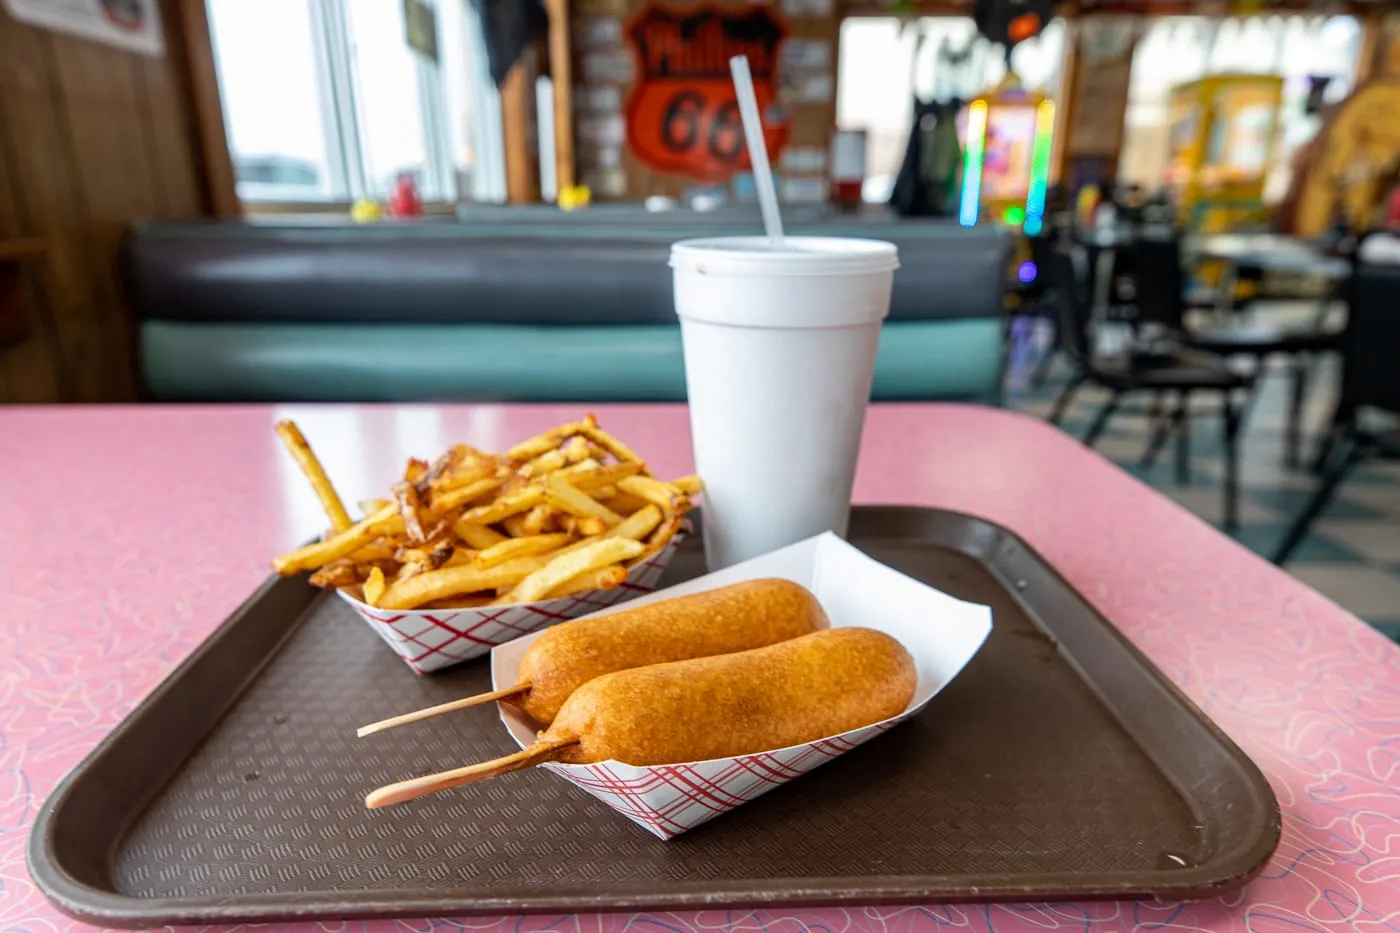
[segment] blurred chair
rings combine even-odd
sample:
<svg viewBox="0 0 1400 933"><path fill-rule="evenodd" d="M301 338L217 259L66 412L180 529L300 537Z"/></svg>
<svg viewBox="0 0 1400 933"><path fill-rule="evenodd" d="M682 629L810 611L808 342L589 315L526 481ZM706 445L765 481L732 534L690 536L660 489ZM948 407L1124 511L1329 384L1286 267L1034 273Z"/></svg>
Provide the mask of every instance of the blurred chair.
<svg viewBox="0 0 1400 933"><path fill-rule="evenodd" d="M1331 500L1336 490L1356 466L1372 456L1400 456L1400 429L1368 429L1363 423L1370 408L1392 415L1400 415L1400 282L1400 266L1362 263L1358 265L1350 286L1348 321L1343 341L1342 386L1337 424L1340 434L1331 449L1317 491L1285 535L1273 557L1274 564L1284 563Z"/></svg>
<svg viewBox="0 0 1400 933"><path fill-rule="evenodd" d="M1058 423L1077 390L1086 383L1105 388L1111 395L1094 417L1082 441L1092 448L1127 393L1153 392L1152 407L1146 414L1160 426L1143 460L1150 464L1170 432L1177 434L1176 461L1178 483L1189 482L1190 446L1190 401L1193 394L1209 393L1220 397L1226 469L1224 481L1224 527L1237 527L1238 471L1237 439L1241 420L1241 406L1234 400L1235 391L1251 389L1252 377L1231 372L1217 359L1182 351L1155 353L1149 360L1133 353L1120 359L1098 360L1089 337L1089 314L1078 267L1084 265L1083 251L1078 248L1057 252L1054 259L1056 297L1061 338L1075 370L1049 416L1050 423ZM1175 397L1171 411L1163 411L1161 405L1167 393Z"/></svg>
<svg viewBox="0 0 1400 933"><path fill-rule="evenodd" d="M1350 301L1351 285L1361 264L1376 266L1400 264L1400 235L1383 229L1371 229L1357 236L1345 239L1336 247L1335 253L1346 259L1350 268L1350 275L1334 284L1330 297ZM1318 436L1316 450L1309 464L1310 472L1322 476L1355 413L1347 406L1345 397L1339 397L1326 427Z"/></svg>
<svg viewBox="0 0 1400 933"><path fill-rule="evenodd" d="M1315 353L1340 349L1341 332L1313 326L1294 328L1238 323L1219 324L1198 328L1188 326L1186 320L1185 278L1182 272L1180 235L1173 231L1160 236L1144 236L1135 244L1139 329L1158 329L1165 339L1220 357L1250 357L1255 376L1260 374L1266 357L1277 355L1288 356L1293 382L1286 437L1286 460L1291 465L1297 463L1303 406Z"/></svg>

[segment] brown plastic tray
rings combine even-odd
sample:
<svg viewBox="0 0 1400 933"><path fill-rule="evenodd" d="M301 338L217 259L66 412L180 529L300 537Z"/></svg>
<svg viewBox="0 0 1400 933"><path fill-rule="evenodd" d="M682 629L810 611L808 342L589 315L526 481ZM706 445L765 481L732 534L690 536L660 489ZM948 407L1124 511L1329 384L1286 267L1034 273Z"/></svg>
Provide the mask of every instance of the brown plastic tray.
<svg viewBox="0 0 1400 933"><path fill-rule="evenodd" d="M1279 840L1279 811L1269 786L1249 759L1025 543L1004 529L968 516L933 510L881 507L856 509L849 539L872 556L956 596L992 605L994 633L965 671L918 716L875 741L670 842L658 840L548 773L520 773L388 810L366 811L362 795L378 784L516 750L492 709L474 710L357 741L356 725L488 688L486 659L423 678L410 672L343 603L296 580L271 580L201 646L68 777L42 809L30 839L30 871L49 898L68 915L111 926L389 916L1044 899L1211 896L1243 884L1261 868ZM665 582L677 582L703 572L698 534L678 552Z"/></svg>

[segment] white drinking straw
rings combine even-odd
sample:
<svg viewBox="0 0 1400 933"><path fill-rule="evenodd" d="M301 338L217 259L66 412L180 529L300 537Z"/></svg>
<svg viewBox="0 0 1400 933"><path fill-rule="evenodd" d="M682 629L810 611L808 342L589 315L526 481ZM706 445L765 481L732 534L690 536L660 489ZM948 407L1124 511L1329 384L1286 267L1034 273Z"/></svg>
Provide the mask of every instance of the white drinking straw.
<svg viewBox="0 0 1400 933"><path fill-rule="evenodd" d="M751 74L747 57L741 55L730 58L730 66L749 152L765 229L772 248L781 248L784 236L776 193Z"/></svg>

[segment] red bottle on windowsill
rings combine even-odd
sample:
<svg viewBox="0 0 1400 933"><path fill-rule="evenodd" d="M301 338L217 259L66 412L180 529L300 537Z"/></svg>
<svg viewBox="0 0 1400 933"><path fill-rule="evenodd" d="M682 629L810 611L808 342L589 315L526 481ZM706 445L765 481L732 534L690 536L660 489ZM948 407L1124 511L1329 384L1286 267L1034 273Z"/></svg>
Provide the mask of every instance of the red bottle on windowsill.
<svg viewBox="0 0 1400 933"><path fill-rule="evenodd" d="M1388 230L1400 232L1400 183L1395 188L1389 195L1386 203L1384 224Z"/></svg>
<svg viewBox="0 0 1400 933"><path fill-rule="evenodd" d="M411 174L406 172L398 176L394 189L386 204L389 215L394 218L408 218L421 217L423 213L422 202Z"/></svg>

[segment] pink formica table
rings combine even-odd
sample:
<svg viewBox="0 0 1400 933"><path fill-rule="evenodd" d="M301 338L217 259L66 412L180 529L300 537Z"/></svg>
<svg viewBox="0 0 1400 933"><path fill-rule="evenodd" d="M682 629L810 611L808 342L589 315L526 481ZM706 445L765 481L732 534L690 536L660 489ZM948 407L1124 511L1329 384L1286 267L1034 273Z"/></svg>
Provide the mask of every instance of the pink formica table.
<svg viewBox="0 0 1400 933"><path fill-rule="evenodd" d="M870 411L856 485L857 501L934 505L986 516L1025 537L1234 738L1265 772L1283 808L1283 842L1262 875L1243 891L1221 900L1187 904L1113 903L749 911L318 924L329 933L392 930L587 931L896 931L946 928L982 931L1124 930L1400 930L1400 650L1359 621L1044 423L995 409L939 405L881 405ZM268 558L323 527L318 505L270 431L275 418L296 417L348 500L383 492L409 454L432 455L458 439L493 450L581 414L577 406L433 406L0 409L0 588L0 930L55 931L86 928L52 909L30 881L23 859L27 828L54 785L267 575ZM662 475L688 473L692 464L686 411L680 406L597 406L601 421L642 451Z"/></svg>

